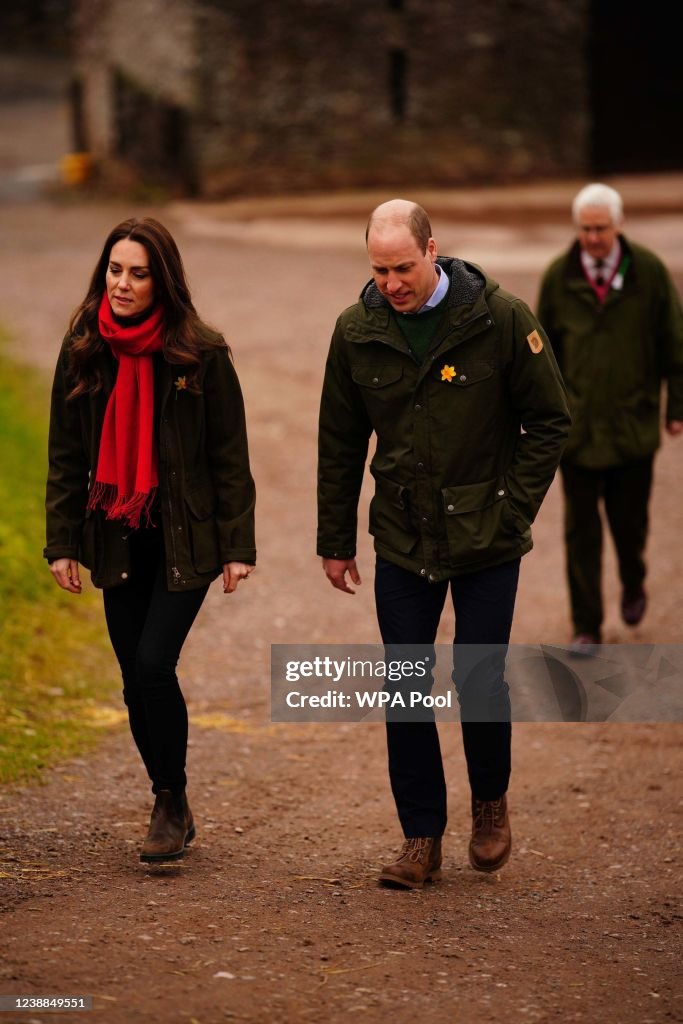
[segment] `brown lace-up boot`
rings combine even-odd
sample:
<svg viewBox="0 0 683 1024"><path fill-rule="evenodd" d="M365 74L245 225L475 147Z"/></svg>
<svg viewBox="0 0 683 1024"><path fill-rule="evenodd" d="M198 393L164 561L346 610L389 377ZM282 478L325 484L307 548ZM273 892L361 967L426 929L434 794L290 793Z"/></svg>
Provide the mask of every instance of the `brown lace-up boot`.
<svg viewBox="0 0 683 1024"><path fill-rule="evenodd" d="M422 888L425 882L441 879L441 838L424 837L406 838L396 863L383 867L378 880L386 884L413 889Z"/></svg>
<svg viewBox="0 0 683 1024"><path fill-rule="evenodd" d="M511 850L511 835L506 796L504 795L496 800L485 802L472 797L472 834L469 846L469 860L472 867L479 871L494 872L503 866L509 858Z"/></svg>
<svg viewBox="0 0 683 1024"><path fill-rule="evenodd" d="M195 838L195 828L192 813L189 807L185 791L175 795L171 790L160 790L157 795L151 816L149 830L140 854L140 861L147 862L174 860L183 857L185 847Z"/></svg>

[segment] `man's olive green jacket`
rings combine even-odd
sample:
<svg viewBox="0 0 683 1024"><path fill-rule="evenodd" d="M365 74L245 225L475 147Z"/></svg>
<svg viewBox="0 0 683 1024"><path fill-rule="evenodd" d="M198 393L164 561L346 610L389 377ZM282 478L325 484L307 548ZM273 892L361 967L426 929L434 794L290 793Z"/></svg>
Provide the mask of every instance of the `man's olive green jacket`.
<svg viewBox="0 0 683 1024"><path fill-rule="evenodd" d="M660 442L660 401L663 379L668 385L666 420L683 420L683 318L680 301L666 268L652 252L620 236L623 272L609 291L605 304L601 304L581 268L579 242L550 265L542 280L538 316L550 338L567 387L573 424L564 457L568 461L587 468L604 468L653 455Z"/></svg>
<svg viewBox="0 0 683 1024"><path fill-rule="evenodd" d="M198 377L199 395L181 387L186 370L155 356L155 416L159 450L158 514L163 532L168 590L187 590L209 584L229 561L255 562L254 521L255 492L249 464L243 402L239 382L223 339L214 335L202 354ZM72 385L68 377L68 337L63 343L54 378L49 439L49 467L46 502L48 540L43 554L50 561L60 558L74 558L90 569L94 586L109 587L125 582L130 573L129 528L120 521L106 520L102 511L86 511L90 483L95 477L104 412L115 381L117 364L108 347L96 356L105 386L97 393L68 399Z"/></svg>
<svg viewBox="0 0 683 1024"><path fill-rule="evenodd" d="M343 313L336 324L327 362L320 410L318 499L319 503L318 555L347 560L355 555L358 501L370 436L374 430L377 441L370 468L376 483L369 524L379 556L434 581L501 563L525 554L532 546L530 527L553 478L569 428L569 416L561 377L546 337L528 307L471 264L451 259L438 260L451 279L447 310L423 364L415 360L389 306L372 281L366 286L359 301Z"/></svg>

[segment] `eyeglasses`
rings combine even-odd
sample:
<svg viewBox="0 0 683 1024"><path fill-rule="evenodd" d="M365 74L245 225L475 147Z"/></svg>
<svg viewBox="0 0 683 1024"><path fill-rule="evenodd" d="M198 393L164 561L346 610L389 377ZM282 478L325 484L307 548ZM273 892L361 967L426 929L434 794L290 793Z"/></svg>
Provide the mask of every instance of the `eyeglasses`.
<svg viewBox="0 0 683 1024"><path fill-rule="evenodd" d="M583 234L596 234L600 235L605 234L610 231L614 230L613 225L578 225L578 231Z"/></svg>

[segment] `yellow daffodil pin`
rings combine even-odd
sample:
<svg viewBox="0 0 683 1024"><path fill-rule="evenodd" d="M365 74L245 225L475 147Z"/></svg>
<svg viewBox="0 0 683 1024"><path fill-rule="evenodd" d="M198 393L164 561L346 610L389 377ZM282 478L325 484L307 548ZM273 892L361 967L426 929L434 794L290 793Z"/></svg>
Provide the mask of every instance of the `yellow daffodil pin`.
<svg viewBox="0 0 683 1024"><path fill-rule="evenodd" d="M456 371L454 367L449 365L445 364L441 371L441 377L442 381L451 382L456 375Z"/></svg>
<svg viewBox="0 0 683 1024"><path fill-rule="evenodd" d="M175 382L174 381L177 391L185 390L187 387L187 383L186 376L179 376Z"/></svg>

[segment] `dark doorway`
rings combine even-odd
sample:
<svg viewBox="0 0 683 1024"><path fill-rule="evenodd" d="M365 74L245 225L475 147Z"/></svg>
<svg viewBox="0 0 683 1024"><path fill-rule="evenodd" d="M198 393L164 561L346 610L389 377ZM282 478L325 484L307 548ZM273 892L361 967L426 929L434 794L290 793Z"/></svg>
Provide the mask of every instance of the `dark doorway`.
<svg viewBox="0 0 683 1024"><path fill-rule="evenodd" d="M660 0L652 0L646 5L620 0L592 0L589 62L592 92L591 102L593 119L591 144L593 170L599 173L677 170L683 168L683 64L679 37L672 25L670 4Z"/></svg>
<svg viewBox="0 0 683 1024"><path fill-rule="evenodd" d="M116 154L139 169L148 183L169 186L187 194L195 194L197 190L190 141L190 123L187 111L153 94L120 71L113 72Z"/></svg>

